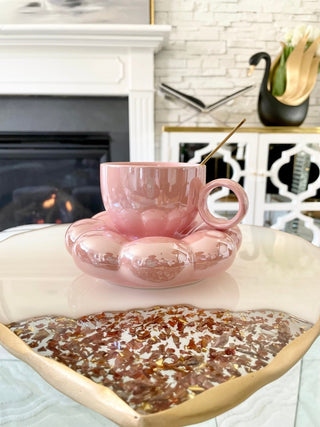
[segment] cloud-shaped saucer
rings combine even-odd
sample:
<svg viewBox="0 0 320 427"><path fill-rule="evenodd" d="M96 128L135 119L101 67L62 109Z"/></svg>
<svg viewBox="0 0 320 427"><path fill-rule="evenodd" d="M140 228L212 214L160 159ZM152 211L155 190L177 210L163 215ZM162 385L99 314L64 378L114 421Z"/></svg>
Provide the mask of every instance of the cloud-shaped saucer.
<svg viewBox="0 0 320 427"><path fill-rule="evenodd" d="M66 233L66 247L72 255L75 263L85 273L120 285L139 288L165 288L189 284L217 274L229 268L233 262L241 242L241 233L238 227L233 227L226 231L216 230L206 224L198 217L185 233L177 238L163 237L159 236L138 238L125 235L118 232L110 221L107 212L101 212L92 218L77 221L70 226Z"/></svg>

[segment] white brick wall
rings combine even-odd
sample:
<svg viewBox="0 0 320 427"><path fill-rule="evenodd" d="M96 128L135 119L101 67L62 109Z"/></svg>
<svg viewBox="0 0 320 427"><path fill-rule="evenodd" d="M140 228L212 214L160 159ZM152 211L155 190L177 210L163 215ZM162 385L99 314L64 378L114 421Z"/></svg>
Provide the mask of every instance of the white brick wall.
<svg viewBox="0 0 320 427"><path fill-rule="evenodd" d="M228 125L232 126L246 116L248 126L261 126L256 109L258 92L265 64L261 62L251 77L247 77L248 61L251 55L259 51L267 51L273 59L280 50L280 42L285 28L291 28L303 23L320 26L320 0L155 0L155 23L172 25L172 29L168 45L157 54L155 64L155 86L162 82L200 98L207 104L211 103L232 92L255 82L255 89L233 101L231 105L225 105L214 112L215 117ZM178 105L156 94L156 133L157 157L159 157L160 138L162 125L175 125L191 115L195 111L182 105ZM320 81L311 94L309 111L303 126L320 126ZM201 116L197 123L211 125L215 124L210 117ZM185 125L196 125L192 120L185 123Z"/></svg>

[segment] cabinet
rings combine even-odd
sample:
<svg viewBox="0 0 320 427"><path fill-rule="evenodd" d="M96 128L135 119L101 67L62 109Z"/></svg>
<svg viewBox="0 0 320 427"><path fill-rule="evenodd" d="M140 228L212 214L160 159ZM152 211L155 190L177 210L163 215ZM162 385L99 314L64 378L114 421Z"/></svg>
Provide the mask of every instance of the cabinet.
<svg viewBox="0 0 320 427"><path fill-rule="evenodd" d="M320 128L269 127L267 128L240 128L207 164L207 176L209 180L218 177L227 177L241 183L248 195L250 206L243 223L267 226L299 235L320 247ZM193 163L198 163L213 149L218 145L232 128L163 127L162 136L162 161L187 161ZM232 216L236 209L236 202L227 189L222 189L210 196L209 207L217 213L226 216Z"/></svg>

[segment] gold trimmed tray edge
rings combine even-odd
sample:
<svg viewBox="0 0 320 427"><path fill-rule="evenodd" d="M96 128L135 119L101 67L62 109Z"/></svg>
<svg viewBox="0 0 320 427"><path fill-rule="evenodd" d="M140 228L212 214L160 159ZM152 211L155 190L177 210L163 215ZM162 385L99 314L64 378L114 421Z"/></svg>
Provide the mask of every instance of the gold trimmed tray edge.
<svg viewBox="0 0 320 427"><path fill-rule="evenodd" d="M0 344L9 352L32 367L47 383L76 401L108 418L118 424L127 427L161 427L170 424L171 427L180 426L182 422L186 425L202 422L221 414L241 403L263 386L279 378L300 360L320 334L320 318L311 328L285 346L268 365L259 370L240 377L231 379L223 383L206 390L190 400L168 409L154 414L144 415L140 414L133 409L110 389L83 376L62 363L36 353L28 345L6 326L0 323Z"/></svg>

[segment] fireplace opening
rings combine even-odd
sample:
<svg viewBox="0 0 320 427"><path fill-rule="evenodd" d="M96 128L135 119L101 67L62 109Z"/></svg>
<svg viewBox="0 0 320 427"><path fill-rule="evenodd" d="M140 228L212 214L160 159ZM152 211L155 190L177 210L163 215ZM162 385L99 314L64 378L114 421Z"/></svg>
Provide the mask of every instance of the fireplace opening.
<svg viewBox="0 0 320 427"><path fill-rule="evenodd" d="M19 225L49 223L68 223L83 218L90 217L104 209L100 193L99 170L101 162L110 161L110 135L106 133L55 133L44 134L28 133L0 134L0 230Z"/></svg>
<svg viewBox="0 0 320 427"><path fill-rule="evenodd" d="M129 119L128 96L59 96L31 95L29 96L0 96L0 230L19 225L39 223L68 223L83 218L90 217L103 210L100 192L99 171L101 161L129 161Z"/></svg>

